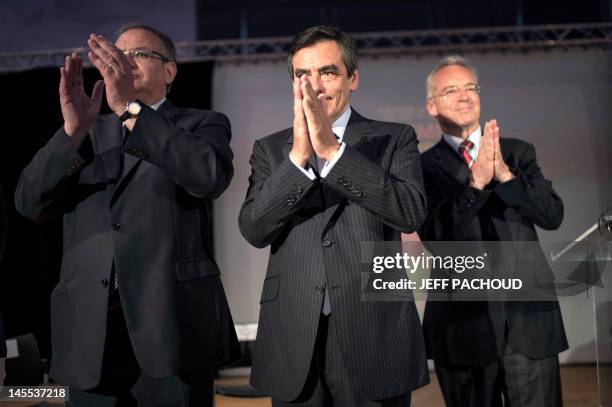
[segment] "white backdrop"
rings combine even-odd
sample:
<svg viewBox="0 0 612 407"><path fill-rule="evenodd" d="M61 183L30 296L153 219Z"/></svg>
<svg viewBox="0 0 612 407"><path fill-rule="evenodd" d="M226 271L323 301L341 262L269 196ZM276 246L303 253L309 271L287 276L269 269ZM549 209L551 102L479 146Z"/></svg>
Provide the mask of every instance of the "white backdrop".
<svg viewBox="0 0 612 407"><path fill-rule="evenodd" d="M518 137L535 144L540 166L565 202L565 219L560 229L553 232L538 231L542 240L572 240L594 223L601 212L612 205L611 169L612 139L608 134L612 126L612 53L601 50L557 50L548 52L470 54L466 55L478 69L482 93L483 119L496 118L500 125L502 137ZM267 263L268 249L259 250L252 247L242 238L237 226L237 216L247 188L250 169L249 160L254 140L291 125L291 86L285 63L217 64L213 79L213 108L227 114L232 122L235 174L232 185L215 204L215 239L216 253L236 323L257 322L259 308L259 297ZM438 125L429 118L424 107L425 95L424 79L439 58L435 56L362 59L359 70L362 83L351 99L352 106L362 114L371 118L412 124L416 128L423 150L439 139ZM591 304L573 301L561 304L571 348L561 358L565 361L579 362L593 360L593 334L594 328Z"/></svg>

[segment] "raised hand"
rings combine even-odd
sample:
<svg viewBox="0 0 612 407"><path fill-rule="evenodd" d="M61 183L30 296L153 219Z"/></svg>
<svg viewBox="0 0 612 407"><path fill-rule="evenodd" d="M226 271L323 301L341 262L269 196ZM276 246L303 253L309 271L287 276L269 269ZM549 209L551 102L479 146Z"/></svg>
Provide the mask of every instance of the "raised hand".
<svg viewBox="0 0 612 407"><path fill-rule="evenodd" d="M135 92L133 82L132 68L126 55L113 44L100 35L91 34L88 40L88 44L90 48L88 55L90 60L98 70L104 79L107 102L109 106L117 115L121 115L124 111L127 103L135 99Z"/></svg>
<svg viewBox="0 0 612 407"><path fill-rule="evenodd" d="M494 157L494 179L501 183L507 182L515 177L510 170L508 166L504 161L500 145L499 136L499 129L496 124L497 130L494 134L494 146L495 150Z"/></svg>
<svg viewBox="0 0 612 407"><path fill-rule="evenodd" d="M305 168L310 157L313 153L313 149L310 141L306 119L303 107L303 96L301 88L301 78L295 78L293 82L293 98L294 103L293 107L294 111L293 134L293 146L290 155L291 160L295 163Z"/></svg>
<svg viewBox="0 0 612 407"><path fill-rule="evenodd" d="M60 68L60 83L59 88L60 104L64 122L64 130L71 138L74 144L78 146L86 136L89 129L96 119L99 114L104 86L104 82L100 80L95 83L92 93L90 97L85 93L82 74L82 60L76 52L66 57L65 61L65 65Z"/></svg>
<svg viewBox="0 0 612 407"><path fill-rule="evenodd" d="M494 173L494 168L495 146L494 142L496 133L500 132L494 119L485 123L483 137L482 137L479 149L478 154L471 168L470 177L471 177L470 184L473 188L482 189L493 179Z"/></svg>
<svg viewBox="0 0 612 407"><path fill-rule="evenodd" d="M300 78L301 82L301 89L303 96L303 108L308 128L310 139L314 152L317 156L329 161L335 156L340 147L332 130L332 124L321 101L324 95L317 95L308 77L304 75Z"/></svg>

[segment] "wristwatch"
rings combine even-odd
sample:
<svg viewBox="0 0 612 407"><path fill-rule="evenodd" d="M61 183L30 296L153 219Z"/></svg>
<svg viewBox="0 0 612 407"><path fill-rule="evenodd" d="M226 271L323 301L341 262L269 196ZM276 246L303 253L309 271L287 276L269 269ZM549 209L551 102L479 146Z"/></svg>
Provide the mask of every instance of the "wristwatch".
<svg viewBox="0 0 612 407"><path fill-rule="evenodd" d="M131 118L133 118L137 116L140 112L142 108L141 102L137 100L132 100L134 101L127 102L126 105L124 112L119 116L119 119L123 122Z"/></svg>

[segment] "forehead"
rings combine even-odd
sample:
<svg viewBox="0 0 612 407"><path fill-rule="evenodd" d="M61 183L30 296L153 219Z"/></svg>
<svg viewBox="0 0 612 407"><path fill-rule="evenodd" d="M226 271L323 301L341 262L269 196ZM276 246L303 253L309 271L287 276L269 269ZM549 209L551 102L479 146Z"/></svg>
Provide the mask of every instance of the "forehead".
<svg viewBox="0 0 612 407"><path fill-rule="evenodd" d="M342 59L342 53L338 44L332 40L317 43L311 46L300 49L297 53L295 53L292 59L293 69L314 69L322 66L331 65L336 65L340 67L344 66Z"/></svg>
<svg viewBox="0 0 612 407"><path fill-rule="evenodd" d="M433 77L433 85L437 88L443 88L456 85L461 86L472 83L472 84L476 84L476 79L473 73L468 69L459 65L450 65L439 70Z"/></svg>
<svg viewBox="0 0 612 407"><path fill-rule="evenodd" d="M125 50L141 48L148 48L154 50L161 50L161 41L157 36L148 30L140 29L131 29L121 34L117 39L115 45L119 48Z"/></svg>

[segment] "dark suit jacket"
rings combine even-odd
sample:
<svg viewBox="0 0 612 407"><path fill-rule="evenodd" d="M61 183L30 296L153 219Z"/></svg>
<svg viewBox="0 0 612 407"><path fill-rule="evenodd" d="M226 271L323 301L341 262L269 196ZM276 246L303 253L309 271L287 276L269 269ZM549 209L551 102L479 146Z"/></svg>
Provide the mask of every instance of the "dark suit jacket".
<svg viewBox="0 0 612 407"><path fill-rule="evenodd" d="M125 159L122 163L121 124L116 115L101 116L94 124L79 151L73 148L67 135L61 128L36 155L23 172L16 193L16 205L21 214L35 221L41 221L55 215L63 215L63 257L59 283L52 293L51 304L53 358L50 373L58 381L83 390L95 386L99 380L104 344L110 274L113 261L128 330L139 365L150 376L163 377L226 362L237 356L238 348L233 323L220 279L219 270L213 258L211 235L211 201L225 190L233 176L232 155L230 147L230 125L226 117L220 113L175 107L166 101L157 112L145 106L124 146Z"/></svg>
<svg viewBox="0 0 612 407"><path fill-rule="evenodd" d="M251 159L252 172L248 191L239 216L240 230L249 242L259 248L271 245L271 254L261 297L260 316L251 377L253 385L276 398L283 400L294 400L303 388L311 363L323 301L322 287L327 283L332 309L331 323L337 325L338 340L350 380L357 395L365 399L381 399L408 392L425 384L429 381L419 320L413 301L395 302L369 302L360 300L361 274L371 272L370 264L361 262L361 241L400 240L400 231L413 231L422 223L425 205L422 177L415 133L410 126L368 120L353 110L344 137L345 151L326 178L316 182L311 181L288 159L293 140L291 128L256 141Z"/></svg>
<svg viewBox="0 0 612 407"><path fill-rule="evenodd" d="M481 191L468 186L467 167L458 154L446 141L442 140L421 156L428 202L428 215L419 233L423 241L485 241L489 240L526 242L512 245L517 250L506 257L513 264L496 264L491 267L504 267L506 277L510 267L528 283L545 289L556 300L550 301L502 303L508 328L508 343L529 357L537 359L556 354L568 348L560 311L552 283L554 278L539 246L534 224L548 230L558 229L563 217L563 203L552 187L552 183L544 178L537 163L534 146L524 141L506 138L500 140L504 160L517 177L503 184L493 182ZM500 323L487 302L450 302L428 301L423 322L428 356L441 364L456 366L477 366L492 363L498 355L494 325Z"/></svg>

